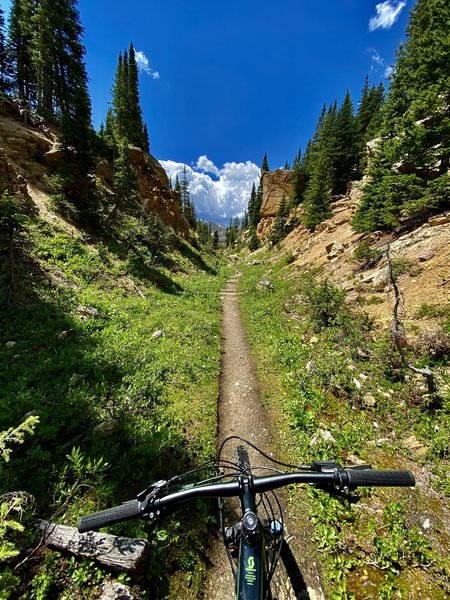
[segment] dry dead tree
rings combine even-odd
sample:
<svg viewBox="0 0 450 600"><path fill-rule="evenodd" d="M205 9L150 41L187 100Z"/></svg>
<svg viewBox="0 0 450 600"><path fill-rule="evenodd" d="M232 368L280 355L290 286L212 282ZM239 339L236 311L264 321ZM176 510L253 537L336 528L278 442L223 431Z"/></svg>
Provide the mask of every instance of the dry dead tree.
<svg viewBox="0 0 450 600"><path fill-rule="evenodd" d="M402 365L413 372L422 375L426 380L428 391L434 403L436 399L436 394L437 390L435 373L431 369L425 368L417 368L408 361L404 348L403 326L399 316L399 309L401 305L401 294L393 270L393 264L390 252L390 247L388 243L386 252L388 267L388 275L394 291L395 301L393 311L393 317L392 332L394 343L399 353Z"/></svg>

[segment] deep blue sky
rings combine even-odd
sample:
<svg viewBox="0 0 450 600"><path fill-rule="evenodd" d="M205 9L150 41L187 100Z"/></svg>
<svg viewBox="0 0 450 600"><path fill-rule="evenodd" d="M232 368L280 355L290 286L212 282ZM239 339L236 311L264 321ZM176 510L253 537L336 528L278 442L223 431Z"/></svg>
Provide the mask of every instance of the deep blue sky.
<svg viewBox="0 0 450 600"><path fill-rule="evenodd" d="M264 152L268 152L270 168L276 168L292 160L300 145L304 148L312 133L323 103L342 100L348 87L356 105L365 77L368 73L373 84L383 80L386 67L393 63L396 49L404 37L408 16L413 0L286 0L279 2L264 0L229 0L225 2L173 0L168 2L147 2L140 0L79 0L79 8L85 31L86 58L90 82L95 127L105 116L119 50L125 49L131 42L149 58L151 67L160 74L159 80L141 72L141 103L150 134L151 151L159 159L195 165L199 156L205 155L221 168L224 163L252 161L260 165ZM377 15L377 3L387 18L401 3L406 5L389 27L369 31L369 20ZM2 8L8 7L8 0L0 0Z"/></svg>
<svg viewBox="0 0 450 600"><path fill-rule="evenodd" d="M408 10L404 10L392 28L369 32L369 21L376 13L374 0L286 0L279 2L264 0L190 1L154 2L106 0L80 0L79 7L84 27L95 124L99 123L105 113L118 53L133 40L136 49L143 51L160 74L158 81L145 74L141 75L141 99L150 134L153 153L159 158L189 163L205 153L215 163L251 160L259 164L266 150L273 167L292 159L299 145L304 146L311 135L323 102L342 99L348 87L354 99L358 98L365 76L373 66L371 48L375 48L387 65L393 62L396 47L404 36ZM385 71L381 67L371 78L377 83Z"/></svg>

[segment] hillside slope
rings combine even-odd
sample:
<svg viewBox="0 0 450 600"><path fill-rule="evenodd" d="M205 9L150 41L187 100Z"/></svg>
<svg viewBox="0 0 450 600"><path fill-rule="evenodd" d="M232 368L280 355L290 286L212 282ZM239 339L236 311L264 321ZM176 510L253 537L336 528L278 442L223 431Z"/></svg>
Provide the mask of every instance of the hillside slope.
<svg viewBox="0 0 450 600"><path fill-rule="evenodd" d="M0 115L0 435L0 459L13 452L9 462L0 461L0 498L2 502L0 552L6 557L0 576L1 598L93 598L101 595L102 585L114 576L89 561L73 560L42 547L29 522L33 515L75 526L80 515L123 502L156 480L163 479L212 457L215 453L216 409L220 363L220 290L228 274L218 253L207 253L189 243L196 240L180 213L178 201L156 159L130 147L145 212L122 206L120 214L112 223L104 212L99 227L83 227L57 200L52 189L53 163L58 161L57 131L44 124L25 124L12 103L3 103ZM202 522L189 512L168 521L160 529L134 522L114 531L133 537L150 537L154 545L144 577L147 583L125 577L136 599L147 596L149 589L165 597L186 598L200 586L204 567L204 547L210 510L204 505ZM96 185L106 199L111 195L110 168L104 161L99 164ZM19 506L24 535L14 517ZM187 531L181 540L178 533L181 519ZM29 423L19 436L15 428L24 422ZM164 573L159 569L162 562L168 566Z"/></svg>

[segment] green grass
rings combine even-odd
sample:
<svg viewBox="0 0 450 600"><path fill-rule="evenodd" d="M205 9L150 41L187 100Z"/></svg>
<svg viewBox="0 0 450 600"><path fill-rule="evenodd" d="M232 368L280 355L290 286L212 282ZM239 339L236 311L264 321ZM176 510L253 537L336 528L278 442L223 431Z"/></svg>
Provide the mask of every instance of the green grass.
<svg viewBox="0 0 450 600"><path fill-rule="evenodd" d="M74 525L81 514L127 500L156 480L169 477L215 455L217 402L221 347L219 294L228 273L216 255L205 256L180 239L173 251L131 277L126 257L114 251L114 244L89 242L81 235L71 235L37 220L31 224L33 267L28 273L20 302L0 310L0 432L20 423L30 411L41 418L34 435L14 451L11 462L1 467L1 490L26 489L37 498L37 514L45 518L54 517L68 525ZM176 595L189 597L194 587L200 584L203 570L204 538L210 516L206 506L200 504L197 512L190 509L156 528L134 523L112 530L131 535L151 535L153 549L148 572L150 590L158 587L160 597L170 596L171 578L176 582ZM92 597L98 577L82 565L71 581L72 597ZM33 569L40 586L49 587L54 595L64 589L64 579L57 578L56 569L51 561ZM30 575L27 564L22 568L23 584L14 598L26 593ZM95 316L82 315L81 307L95 309ZM165 542L158 543L163 531L170 531ZM155 331L164 331L162 337L152 338ZM7 347L8 340L16 343Z"/></svg>
<svg viewBox="0 0 450 600"><path fill-rule="evenodd" d="M284 261L276 264L270 261L270 266L243 266L242 290L242 309L266 402L277 417L279 436L290 459L302 464L318 459L346 462L354 455L381 468L413 468L418 473L423 465L432 473L432 486L450 495L448 479L450 452L450 401L445 362L436 364L447 384L441 387L442 409L433 412L427 409L427 398L418 381L403 373L389 340L375 331L370 321L359 308L352 308L343 301L343 293L330 284L319 284L319 272L294 277ZM358 598L370 594L378 598L397 598L401 587L413 594L423 585L431 598L443 598L450 593L450 565L447 556L440 551L447 541L435 530L425 534L420 528L424 505L433 506L432 519L445 520L445 504L430 502L436 492L418 489L414 490L365 491L359 508L311 489L305 502L305 495L297 495L295 505L300 506L299 515L307 509L315 531L315 538L323 564L329 598ZM425 457L416 458L405 449L402 440L413 434L429 449ZM275 288L273 292L256 287L260 279L269 279ZM425 357L411 356L412 350L406 349L414 361L424 361ZM375 399L375 406L366 406L365 399ZM404 507L404 511L389 510L390 505ZM320 435L320 430L329 432L332 437Z"/></svg>

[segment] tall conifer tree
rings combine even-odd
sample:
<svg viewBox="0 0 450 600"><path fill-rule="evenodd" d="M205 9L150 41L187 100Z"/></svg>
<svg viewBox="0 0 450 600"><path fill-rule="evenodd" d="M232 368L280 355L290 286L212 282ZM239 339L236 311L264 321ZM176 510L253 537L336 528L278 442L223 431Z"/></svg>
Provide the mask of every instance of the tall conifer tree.
<svg viewBox="0 0 450 600"><path fill-rule="evenodd" d="M353 113L353 105L348 89L344 100L337 114L336 118L334 140L335 138L335 146L333 159L334 163L334 183L333 188L336 193L345 193L346 189L346 184L357 176L358 171L359 155L360 148L356 123Z"/></svg>
<svg viewBox="0 0 450 600"><path fill-rule="evenodd" d="M6 45L5 30L4 12L0 7L0 92L5 92L9 89L10 85L11 69Z"/></svg>
<svg viewBox="0 0 450 600"><path fill-rule="evenodd" d="M8 50L10 54L14 74L12 84L13 89L21 103L25 104L29 104L33 102L34 94L33 95L35 79L31 56L33 28L32 30L32 17L34 13L34 4L33 0L13 0L11 6L9 16L8 39Z"/></svg>
<svg viewBox="0 0 450 600"><path fill-rule="evenodd" d="M328 110L324 116L322 111L322 113L317 126L312 150L310 179L304 197L304 221L306 226L313 230L319 223L328 218L331 212L330 205L330 195L332 190L334 179L335 152L336 146L335 138L336 132L337 109L336 102L328 108Z"/></svg>
<svg viewBox="0 0 450 600"><path fill-rule="evenodd" d="M135 50L132 42L129 48L123 54L119 52L118 62L116 70L112 93L113 97L113 109L115 128L115 132L119 140L124 139L130 144L139 147L145 151L149 152L149 139L147 126L143 123L139 94L139 81Z"/></svg>
<svg viewBox="0 0 450 600"><path fill-rule="evenodd" d="M398 50L389 92L384 108L384 119L381 139L376 149L376 155L370 166L370 180L364 189L364 195L352 222L357 230L389 229L398 226L403 219L421 220L431 212L449 207L450 178L447 172L450 160L450 121L447 116L450 103L450 43L448 24L450 20L450 5L447 0L418 0L411 11L407 32L407 40ZM399 172L396 167L399 163L407 166L407 172Z"/></svg>

